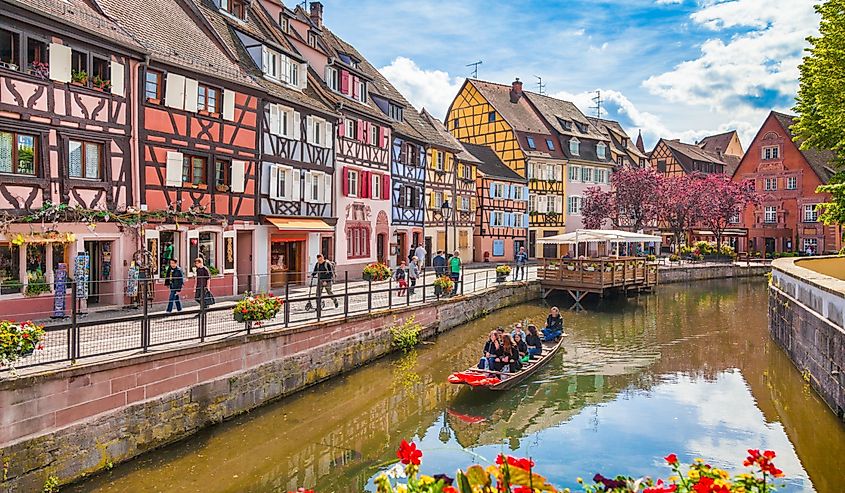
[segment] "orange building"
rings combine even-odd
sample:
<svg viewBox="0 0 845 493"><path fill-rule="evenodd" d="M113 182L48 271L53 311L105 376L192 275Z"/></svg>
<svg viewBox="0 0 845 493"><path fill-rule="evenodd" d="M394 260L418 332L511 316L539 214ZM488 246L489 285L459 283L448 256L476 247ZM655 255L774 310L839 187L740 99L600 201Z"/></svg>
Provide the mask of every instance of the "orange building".
<svg viewBox="0 0 845 493"><path fill-rule="evenodd" d="M815 254L839 251L842 246L842 227L828 227L819 222L816 204L830 200L830 195L816 193L817 187L828 182L834 172L831 163L833 152L824 150L800 150L790 129L795 117L772 111L766 119L745 154L733 176L734 181L754 180L756 191L762 196L759 206L749 206L737 221L748 230L748 237L740 239L739 250L762 252L784 252L797 251Z"/></svg>

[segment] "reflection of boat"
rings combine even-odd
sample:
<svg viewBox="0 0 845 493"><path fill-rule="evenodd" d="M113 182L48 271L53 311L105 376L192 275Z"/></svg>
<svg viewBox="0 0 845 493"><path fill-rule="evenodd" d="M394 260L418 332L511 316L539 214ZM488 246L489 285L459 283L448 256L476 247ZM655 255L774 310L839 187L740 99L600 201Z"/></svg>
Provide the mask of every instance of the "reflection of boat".
<svg viewBox="0 0 845 493"><path fill-rule="evenodd" d="M480 416L476 416L464 414L459 413L451 409L447 409L447 413L452 416L465 423L470 424L475 424L485 422L486 418Z"/></svg>
<svg viewBox="0 0 845 493"><path fill-rule="evenodd" d="M494 390L506 390L512 388L532 375L546 363L552 360L556 353L560 350L563 339L559 338L556 342L543 342L543 351L541 355L533 357L530 361L524 364L521 370L515 373L511 373L489 370L483 370L473 367L461 372L456 372L449 376L448 381L454 384L462 384Z"/></svg>

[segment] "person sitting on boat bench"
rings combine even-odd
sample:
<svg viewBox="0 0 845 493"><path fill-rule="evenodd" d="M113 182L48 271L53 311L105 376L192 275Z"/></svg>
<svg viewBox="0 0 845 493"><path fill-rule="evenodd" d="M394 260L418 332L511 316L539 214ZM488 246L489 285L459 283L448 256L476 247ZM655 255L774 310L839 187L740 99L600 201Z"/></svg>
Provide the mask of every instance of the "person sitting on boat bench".
<svg viewBox="0 0 845 493"><path fill-rule="evenodd" d="M542 353L542 342L535 325L529 324L527 328L528 329L528 333L526 337L526 343L528 347L528 355L531 357L536 356L540 356Z"/></svg>
<svg viewBox="0 0 845 493"><path fill-rule="evenodd" d="M528 348L527 344L523 339L522 332L518 332L512 336L516 347L519 354L520 360L523 363L530 361L530 355L528 355Z"/></svg>
<svg viewBox="0 0 845 493"><path fill-rule="evenodd" d="M518 333L524 341L526 335L524 331L523 330L523 326L521 322L518 322L515 326L515 327L511 333L511 336L515 338L515 337Z"/></svg>
<svg viewBox="0 0 845 493"><path fill-rule="evenodd" d="M546 321L546 326L542 329L544 341L552 341L562 336L563 334L563 320L557 307L552 307Z"/></svg>
<svg viewBox="0 0 845 493"><path fill-rule="evenodd" d="M496 358L494 370L506 373L516 372L520 370L522 366L518 350L512 338L509 334L505 334L502 343L502 354Z"/></svg>
<svg viewBox="0 0 845 493"><path fill-rule="evenodd" d="M499 338L499 334L497 330L490 331L489 337L485 344L483 351L483 355L478 365L479 369L494 369L496 358L502 354L502 346Z"/></svg>

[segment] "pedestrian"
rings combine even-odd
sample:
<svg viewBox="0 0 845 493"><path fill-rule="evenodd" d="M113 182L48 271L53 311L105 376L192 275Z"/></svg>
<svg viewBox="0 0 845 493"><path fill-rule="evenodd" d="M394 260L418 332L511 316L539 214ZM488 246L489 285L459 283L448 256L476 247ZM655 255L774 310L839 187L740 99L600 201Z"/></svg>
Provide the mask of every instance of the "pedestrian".
<svg viewBox="0 0 845 493"><path fill-rule="evenodd" d="M416 251L415 245L412 244L409 251L408 256L408 263L410 264L415 254L415 249Z"/></svg>
<svg viewBox="0 0 845 493"><path fill-rule="evenodd" d="M396 269L394 273L394 278L397 282L399 287L397 293L399 297L405 296L406 290L408 286L407 276L408 274L408 268L406 262L402 261Z"/></svg>
<svg viewBox="0 0 845 493"><path fill-rule="evenodd" d="M334 278L334 266L321 254L317 254L317 261L312 272L312 278L316 278L318 284L317 293L318 299L323 291L327 293L334 303L336 309L339 305L339 304L332 290L332 286ZM325 302L321 300L321 307Z"/></svg>
<svg viewBox="0 0 845 493"><path fill-rule="evenodd" d="M169 287L170 291L166 312L171 313L175 304L177 312L182 312L182 305L180 299L180 292L184 283L184 277L182 271L178 266L177 258L170 258L165 281L165 285Z"/></svg>
<svg viewBox="0 0 845 493"><path fill-rule="evenodd" d="M447 262L442 250L438 250L435 256L432 260L432 265L434 269L436 277L440 277L446 275L447 267Z"/></svg>
<svg viewBox="0 0 845 493"><path fill-rule="evenodd" d="M419 244L415 249L414 254L418 260L418 265L421 271L425 270L426 264L427 252L423 245Z"/></svg>
<svg viewBox="0 0 845 493"><path fill-rule="evenodd" d="M462 264L460 257L460 252L456 250L453 255L449 260L449 274L454 284L452 292L453 294L457 294L458 290L458 285L460 281L461 274Z"/></svg>
<svg viewBox="0 0 845 493"><path fill-rule="evenodd" d="M409 288L409 293L412 297L415 293L415 288L417 280L420 275L419 260L416 256L413 256L410 263L408 268Z"/></svg>
<svg viewBox="0 0 845 493"><path fill-rule="evenodd" d="M204 266L204 262L202 257L195 258L195 272L197 280L196 282L195 299L200 305L206 307L214 303L214 299L208 287L210 276L210 272L208 268Z"/></svg>
<svg viewBox="0 0 845 493"><path fill-rule="evenodd" d="M519 250L515 257L516 268L514 272L514 280L523 280L526 276L526 267L528 256L525 247L520 246Z"/></svg>

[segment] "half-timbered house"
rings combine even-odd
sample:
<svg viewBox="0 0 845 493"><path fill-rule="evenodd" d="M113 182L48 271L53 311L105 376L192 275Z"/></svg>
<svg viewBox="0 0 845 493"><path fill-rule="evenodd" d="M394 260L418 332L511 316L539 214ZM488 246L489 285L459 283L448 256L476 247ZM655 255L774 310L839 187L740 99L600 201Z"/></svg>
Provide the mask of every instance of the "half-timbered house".
<svg viewBox="0 0 845 493"><path fill-rule="evenodd" d="M465 143L465 149L478 161L476 185L477 205L475 212L475 223L473 239L474 247L474 262L512 262L520 247L526 246L529 226L527 180L503 162L495 151L487 146Z"/></svg>
<svg viewBox="0 0 845 493"><path fill-rule="evenodd" d="M826 226L818 221L817 204L831 200L829 194L816 193L817 186L828 183L834 172L833 160L834 153L826 150L810 149L802 150L799 143L794 142L791 130L795 117L772 111L765 120L750 145L733 176L734 181L741 182L752 180L761 199L759 205L749 205L734 222L736 226L747 230L747 237L739 238L738 250L742 251L772 254L777 252L836 253L842 246L842 227Z"/></svg>
<svg viewBox="0 0 845 493"><path fill-rule="evenodd" d="M522 82L517 79L510 86L467 78L448 111L446 122L448 130L462 142L490 146L507 166L528 180L533 207L529 207L530 221L528 249L530 257L539 254L556 258L558 253L556 245L549 245L541 252L534 251L535 239L563 233L565 228L564 200L565 188L564 173L566 161L557 137L544 121L532 104L533 98L525 97L528 92L522 90Z"/></svg>
<svg viewBox="0 0 845 493"><path fill-rule="evenodd" d="M209 27L197 5L190 1L151 0L143 2L127 2L120 0L101 0L101 4L108 15L131 33L149 52L148 61L138 69L139 94L136 136L138 140L140 208L149 212L171 212L162 221L149 223L145 230L145 242L156 263L156 273L161 273L168 256L176 257L182 265L192 266L194 258L202 257L212 274L210 288L216 296L249 290L254 271L253 261L266 246L254 243L254 231L257 227L257 198L259 115L261 89L236 63L237 55L219 34ZM215 5L236 18L245 14L236 1ZM168 295L162 288L156 292L161 299ZM191 289L193 280L189 280L185 289Z"/></svg>
<svg viewBox="0 0 845 493"><path fill-rule="evenodd" d="M721 173L732 174L738 164L738 158L710 150L699 144L686 144L677 139L665 139L661 138L649 155L649 165L659 172L668 176L698 173L704 174ZM701 142L707 142L707 137Z"/></svg>
<svg viewBox="0 0 845 493"><path fill-rule="evenodd" d="M436 131L438 138L432 142L429 151L426 182L426 249L429 254L441 250L450 254L459 251L461 259L474 259L473 233L475 225L477 204L476 189L477 165L481 162L465 149L462 143L450 134L442 122L423 109L420 114ZM444 211L443 203L448 206Z"/></svg>
<svg viewBox="0 0 845 493"><path fill-rule="evenodd" d="M309 279L307 272L320 252L333 259L334 226L336 222L333 206L334 157L335 129L338 115L312 87L316 80L309 76L308 64L281 30L275 18L258 2L246 6L243 17L237 18L200 0L194 0L196 6L210 26L233 53L239 54L241 67L259 84L263 93L260 110L260 132L259 213L262 223L254 232L256 244L263 246L255 260L255 270L259 289L283 287L287 282L301 283Z"/></svg>
<svg viewBox="0 0 845 493"><path fill-rule="evenodd" d="M630 138L624 129L618 121L592 117L586 117L597 131L603 135L607 140L611 160L617 167L622 166L635 166L644 167L648 158L645 153L638 148ZM642 137L640 132L638 135L638 141L642 143Z"/></svg>
<svg viewBox="0 0 845 493"><path fill-rule="evenodd" d="M123 302L123 284L129 259L138 248L137 240L114 221L101 221L111 215L126 213L136 202L131 163L132 100L137 86L133 71L143 58L143 49L119 26L83 0L54 1L2 0L0 22L0 311L4 316L40 318L51 315L54 301L52 294L59 267L64 263L71 278L76 257L86 258L87 272L76 277L89 282L79 287L89 305Z"/></svg>

